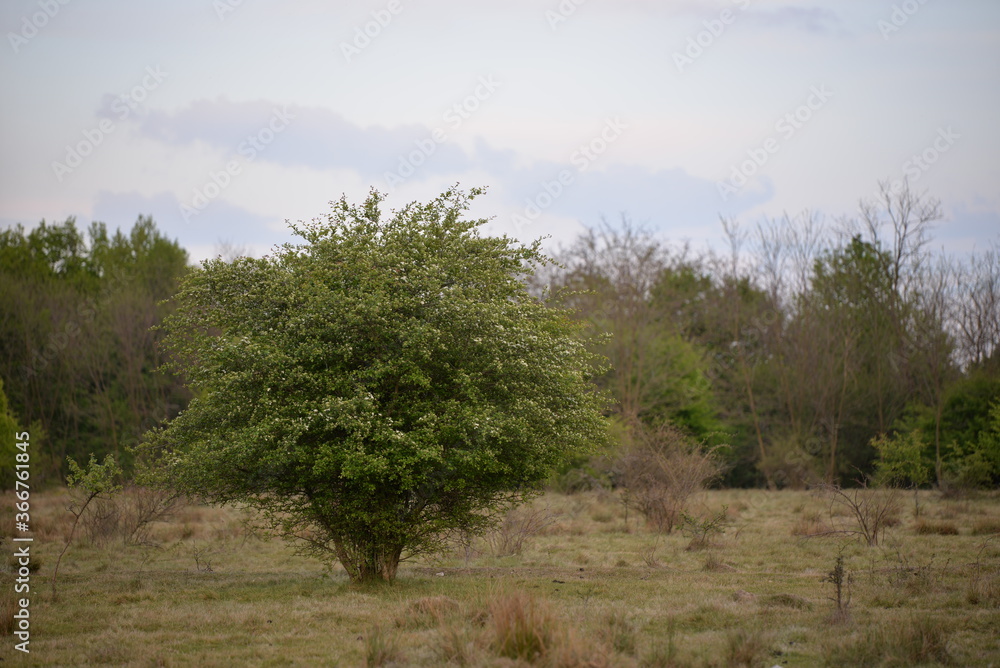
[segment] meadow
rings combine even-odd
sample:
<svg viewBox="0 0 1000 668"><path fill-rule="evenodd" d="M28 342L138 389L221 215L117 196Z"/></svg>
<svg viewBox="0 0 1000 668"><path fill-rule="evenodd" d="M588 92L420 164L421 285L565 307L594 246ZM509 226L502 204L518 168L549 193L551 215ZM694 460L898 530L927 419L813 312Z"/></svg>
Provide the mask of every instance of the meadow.
<svg viewBox="0 0 1000 668"><path fill-rule="evenodd" d="M1000 665L1000 496L995 492L950 499L931 491L920 492L918 517L912 493L901 495L876 546L853 534L854 516L821 492L714 489L700 494L688 509L692 520L667 534L652 530L617 492L547 493L513 514L497 533L457 544L450 554L404 563L393 585L360 586L349 583L342 568L295 555L291 546L247 532L241 510L186 504L132 545L95 525L81 527L61 563L55 592L49 580L73 521L64 488L32 495L34 529L30 656L13 650L11 619L13 612L13 495L0 497L3 542L0 657L5 665L252 666L831 666Z"/></svg>

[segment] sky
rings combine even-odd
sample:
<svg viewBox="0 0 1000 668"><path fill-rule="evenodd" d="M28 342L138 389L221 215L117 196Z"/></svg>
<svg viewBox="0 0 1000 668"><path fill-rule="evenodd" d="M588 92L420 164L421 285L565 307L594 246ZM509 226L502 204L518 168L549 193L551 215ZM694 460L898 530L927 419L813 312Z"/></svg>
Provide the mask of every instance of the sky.
<svg viewBox="0 0 1000 668"><path fill-rule="evenodd" d="M483 230L557 247L571 242L583 229L624 215L666 238L708 247L722 240L721 216L748 224L808 209L829 222L857 215L859 200L874 196L880 183L907 180L914 191L941 201L945 216L933 230L935 246L959 254L1000 240L1000 4L994 0L716 0L508 0L503 3L395 0L354 1L174 0L168 3L115 0L6 0L0 7L0 75L6 100L0 107L0 227L76 218L79 226L99 221L128 230L139 215L152 215L161 230L189 250L193 261L212 256L226 243L258 256L293 238L286 223L324 216L332 200L362 201L372 187L388 194L388 207L430 199L452 185L489 187L469 215L490 219Z"/></svg>

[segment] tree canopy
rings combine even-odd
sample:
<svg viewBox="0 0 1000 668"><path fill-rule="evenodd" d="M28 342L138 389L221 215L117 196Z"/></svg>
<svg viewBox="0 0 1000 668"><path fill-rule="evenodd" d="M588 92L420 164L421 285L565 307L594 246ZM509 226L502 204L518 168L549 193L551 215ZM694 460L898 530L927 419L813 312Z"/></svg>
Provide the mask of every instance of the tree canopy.
<svg viewBox="0 0 1000 668"><path fill-rule="evenodd" d="M257 509L269 527L313 554L337 557L354 580L393 579L401 556L437 549L450 533L485 529L498 511L532 493L565 456L590 448L606 439L605 398L590 380L601 368L601 358L589 351L575 319L529 294L523 278L547 260L537 245L524 246L507 237L480 236L477 228L487 221L463 218L472 199L483 191L452 189L426 204L412 203L386 217L380 209L384 196L374 191L360 206L336 201L327 217L291 226L304 243L283 245L272 257L209 261L186 278L163 325L172 368L185 375L195 398L166 426L148 433L142 451L152 459L158 480L215 502L236 502Z"/></svg>
<svg viewBox="0 0 1000 668"><path fill-rule="evenodd" d="M186 252L176 241L166 238L148 216L140 216L130 230L109 232L105 223L94 222L82 233L72 218L58 224L42 222L28 232L20 225L0 230L0 374L12 410L32 433L34 481L58 478L67 456L86 461L91 453L101 456L113 454L130 470L126 449L146 430L174 414L188 399L177 378L155 372L161 362L152 325L158 322L168 307L158 304L175 292L179 279L188 269Z"/></svg>

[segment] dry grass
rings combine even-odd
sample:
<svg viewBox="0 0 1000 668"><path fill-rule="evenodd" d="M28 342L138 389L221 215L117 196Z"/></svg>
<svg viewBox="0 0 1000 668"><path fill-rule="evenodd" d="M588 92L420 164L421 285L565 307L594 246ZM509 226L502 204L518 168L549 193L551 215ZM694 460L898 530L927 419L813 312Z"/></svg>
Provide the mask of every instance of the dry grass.
<svg viewBox="0 0 1000 668"><path fill-rule="evenodd" d="M688 551L689 538L678 532L665 536L651 531L611 493L549 494L535 502L557 519L524 542L520 555L493 555L483 541L433 560L403 564L396 585L364 588L350 584L341 568L295 556L287 545L246 535L238 509L186 506L169 522L152 525L147 546L79 541L67 551L60 573L60 598L54 602L45 585L67 527L64 491L33 494L33 521L41 528L32 547L40 568L32 577L32 654L18 659L17 665L231 666L236 665L568 666L909 665L984 665L1000 663L1000 541L983 526L1000 515L1000 495L993 493L958 502L922 495L923 520L957 526L958 534L918 533L909 515L875 547L840 533L808 538L795 527L829 518L829 501L800 491L728 490L707 492L691 500L692 515L715 518L728 506L729 529L712 551ZM823 580L841 553L852 584L849 622L830 626L833 587ZM0 631L9 615L13 574L6 556L0 559ZM0 660L14 665L10 640L0 646ZM14 551L9 536L2 542L5 556ZM656 569L645 565L653 544ZM0 498L0 509L13 504L9 495Z"/></svg>
<svg viewBox="0 0 1000 668"><path fill-rule="evenodd" d="M971 530L972 535L977 536L1000 534L1000 518L993 517L977 519L974 523Z"/></svg>
<svg viewBox="0 0 1000 668"><path fill-rule="evenodd" d="M958 527L953 523L949 522L928 520L921 518L914 523L914 531L919 535L959 535Z"/></svg>
<svg viewBox="0 0 1000 668"><path fill-rule="evenodd" d="M554 646L556 635L562 630L547 603L540 603L533 597L520 591L498 597L489 607L495 635L493 646L499 656L532 662L545 656Z"/></svg>

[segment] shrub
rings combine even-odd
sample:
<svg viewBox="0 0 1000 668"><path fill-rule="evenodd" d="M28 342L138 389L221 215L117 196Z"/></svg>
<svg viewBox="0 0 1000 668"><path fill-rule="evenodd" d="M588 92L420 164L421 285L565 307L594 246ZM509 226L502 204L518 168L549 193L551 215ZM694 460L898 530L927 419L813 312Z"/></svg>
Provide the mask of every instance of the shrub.
<svg viewBox="0 0 1000 668"><path fill-rule="evenodd" d="M509 237L489 237L478 230L488 219L470 220L465 215L483 188L465 192L453 187L431 201L384 212L385 195L374 191L362 204L351 205L344 196L327 216L290 226L301 242L285 244L264 258L211 259L185 277L162 326L168 368L183 374L197 399L164 427L147 432L135 453L146 463L150 481L218 504L238 504L258 513L261 524L321 560L338 560L355 582L394 580L402 558L443 551L457 532L484 533L498 513L531 497L565 459L606 445L610 396L590 381L607 362L589 348L583 324L568 310L531 294L525 280L550 261L537 241L526 246Z"/></svg>
<svg viewBox="0 0 1000 668"><path fill-rule="evenodd" d="M555 522L556 516L546 508L541 509L525 506L520 506L511 509L507 512L502 522L486 535L486 541L490 548L491 554L496 557L520 555L529 540L547 527Z"/></svg>
<svg viewBox="0 0 1000 668"><path fill-rule="evenodd" d="M822 581L833 584L835 594L830 600L834 602L835 607L832 619L835 622L848 622L850 618L849 608L851 600L851 586L853 579L844 566L844 559L841 553L836 558L834 567Z"/></svg>
<svg viewBox="0 0 1000 668"><path fill-rule="evenodd" d="M777 488L805 489L822 481L822 465L820 459L816 456L811 443L800 435L789 433L787 434L776 434L772 437L770 446L759 462L759 468Z"/></svg>
<svg viewBox="0 0 1000 668"><path fill-rule="evenodd" d="M721 466L716 457L715 449L708 449L694 442L676 427L666 423L653 428L636 421L631 424L628 447L618 462L629 500L646 518L648 523L660 531L671 532L686 509L690 498L721 473Z"/></svg>
<svg viewBox="0 0 1000 668"><path fill-rule="evenodd" d="M101 465L92 453L86 467L81 467L71 458L67 459L70 473L67 477L67 484L72 491L74 501L67 509L74 517L72 527L61 552L57 557L51 580L53 596L56 597L56 583L61 560L71 544L79 522L86 513L91 503L101 498L106 498L120 492L121 486L119 482L122 472L112 456L107 456Z"/></svg>
<svg viewBox="0 0 1000 668"><path fill-rule="evenodd" d="M1000 571L996 566L988 567L983 562L983 555L991 541L995 540L996 536L991 536L982 543L978 552L976 561L972 566L972 571L966 597L967 602L973 605L985 605L989 607L1000 607Z"/></svg>
<svg viewBox="0 0 1000 668"><path fill-rule="evenodd" d="M724 507L721 512L706 519L700 519L682 512L682 531L692 539L687 549L692 550L703 549L710 546L713 537L724 533L727 520L728 507Z"/></svg>
<svg viewBox="0 0 1000 668"><path fill-rule="evenodd" d="M864 540L867 546L876 546L884 539L885 529L898 523L900 500L900 491L895 488L872 489L863 484L860 487L846 490L835 484L825 484L819 487L830 499L830 516L835 532L856 535ZM834 521L838 510L855 520L854 528L837 528Z"/></svg>

